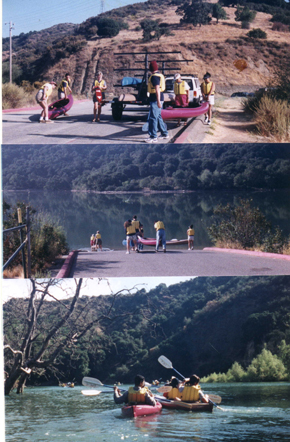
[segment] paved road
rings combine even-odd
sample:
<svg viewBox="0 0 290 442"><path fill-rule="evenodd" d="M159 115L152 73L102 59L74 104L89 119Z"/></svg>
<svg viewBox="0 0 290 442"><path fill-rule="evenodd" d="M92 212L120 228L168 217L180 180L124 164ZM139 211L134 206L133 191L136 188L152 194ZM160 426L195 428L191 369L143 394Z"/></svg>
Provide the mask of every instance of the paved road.
<svg viewBox="0 0 290 442"><path fill-rule="evenodd" d="M146 132L142 132L142 128L147 118L148 108L142 108L138 106L132 106L135 112L129 112L125 111L120 121L113 120L111 113L111 108L110 104L106 104L102 110L101 123L92 123L93 113L93 106L92 102L88 100L75 103L69 112L69 116L64 116L60 117L51 124L38 124L40 107L27 110L20 110L3 114L3 122L2 126L3 138L3 144L65 144L69 143L76 144L106 144L143 143L145 138L148 136ZM189 120L189 126L186 130L186 134L190 136L190 140L196 139L196 142L201 142L208 127L203 125L201 116L197 118ZM183 134L183 138L182 142L186 142L187 136L184 138L184 128L176 128L176 121L167 122L170 136L169 140L160 140L161 143L173 143L179 135Z"/></svg>
<svg viewBox="0 0 290 442"><path fill-rule="evenodd" d="M128 255L123 251L95 252L79 252L77 259L73 267L71 277L105 277L170 276L245 276L268 275L290 275L290 261L286 261L279 259L270 258L227 253L214 251L196 250L192 251L184 250L169 250L165 253L162 252L156 253L151 248L140 253L132 252Z"/></svg>

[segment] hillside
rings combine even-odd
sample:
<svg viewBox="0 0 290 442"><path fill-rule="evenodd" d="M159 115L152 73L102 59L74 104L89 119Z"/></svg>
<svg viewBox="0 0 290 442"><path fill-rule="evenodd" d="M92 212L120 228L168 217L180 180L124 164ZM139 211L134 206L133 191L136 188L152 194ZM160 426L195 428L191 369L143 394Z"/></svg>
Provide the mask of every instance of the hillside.
<svg viewBox="0 0 290 442"><path fill-rule="evenodd" d="M91 375L110 382L118 380L130 382L137 372L141 372L149 379L166 379L173 374L160 366L156 360L162 353L171 359L176 369L188 377L194 371L202 376L213 372L226 371L236 361L246 366L259 354L266 343L271 353L276 353L283 339L290 345L289 324L290 305L289 286L289 276L283 277L255 277L233 278L225 277L199 278L167 287L164 283L147 293L142 289L134 294L122 295L115 300L112 315L116 313L122 316L113 321L101 321L81 341L73 352L68 349L59 361L58 369L63 373L63 379L75 379L80 382L83 375ZM12 347L17 348L16 337L21 335L20 315L17 321L17 330L13 332L15 312L24 312L26 301L19 299L13 299L4 305L4 322L5 342L11 342ZM111 301L109 296L89 297L80 298L78 310L87 309L87 321L106 312ZM47 302L40 323L40 331L48 330L57 316L57 312L65 307L55 302ZM37 380L43 382L54 377L49 376ZM35 382L37 378L33 375L30 381Z"/></svg>
<svg viewBox="0 0 290 442"><path fill-rule="evenodd" d="M73 88L75 93L88 94L96 71L102 70L108 83L108 95L112 97L120 92L112 85L119 84L124 74L113 70L125 67L141 67L137 62L145 58L136 52L157 51L181 51L175 58L193 60L193 62L182 63L182 73L198 73L200 80L206 71L211 72L219 92L229 95L234 91L241 90L251 91L267 85L275 67L289 56L290 40L290 32L272 31L271 13L258 12L249 28L260 28L267 33L267 40L253 39L246 36L249 29L242 29L240 22L235 21L235 7L225 7L229 19L217 22L214 18L209 25L198 27L180 23L181 16L176 13L177 6L168 0L159 1L151 0L144 3L139 3L114 10L103 15L124 21L128 24L128 29L122 29L116 38L101 38L96 35L88 36L88 30L92 31L95 18L90 18L75 30L74 37L65 41L56 38L46 54L35 59L38 49L32 58L32 69L28 72L29 58L23 56L23 52L27 51L27 46L19 47L19 42L14 49L16 62L26 71L30 81L53 78L59 80L63 73L69 71L73 79ZM159 41L153 40L143 43L140 22L146 18L158 20L169 28L171 35L162 36ZM247 60L248 67L240 73L232 63L239 58ZM47 44L45 34L41 33L39 40ZM166 63L166 67L178 67L176 63ZM123 52L132 52L132 55L117 55ZM29 37L28 44L37 44L32 42ZM69 44L70 48L62 47Z"/></svg>
<svg viewBox="0 0 290 442"><path fill-rule="evenodd" d="M166 145L148 146L145 151L142 145L112 145L104 147L102 145L90 146L64 145L60 146L46 145L2 146L2 171L3 189L8 190L45 189L49 190L110 191L178 190L233 189L290 189L290 152L287 144L268 144L237 144L228 149L228 145L187 145L181 149L175 145Z"/></svg>

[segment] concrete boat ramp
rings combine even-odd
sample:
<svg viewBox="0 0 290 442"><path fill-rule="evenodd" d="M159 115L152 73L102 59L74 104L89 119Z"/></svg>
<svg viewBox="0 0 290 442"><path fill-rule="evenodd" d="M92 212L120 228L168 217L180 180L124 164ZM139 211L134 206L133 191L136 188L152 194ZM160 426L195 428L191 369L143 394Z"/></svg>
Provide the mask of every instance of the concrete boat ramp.
<svg viewBox="0 0 290 442"><path fill-rule="evenodd" d="M125 250L95 252L87 251L73 251L66 260L66 274L63 268L57 277L89 277L93 278L102 277L131 277L182 276L247 276L270 275L290 275L290 256L267 253L242 251L227 249L208 248L200 250L184 250L168 249L164 254L161 249L157 254L154 248L148 248L138 253L134 252L127 254Z"/></svg>

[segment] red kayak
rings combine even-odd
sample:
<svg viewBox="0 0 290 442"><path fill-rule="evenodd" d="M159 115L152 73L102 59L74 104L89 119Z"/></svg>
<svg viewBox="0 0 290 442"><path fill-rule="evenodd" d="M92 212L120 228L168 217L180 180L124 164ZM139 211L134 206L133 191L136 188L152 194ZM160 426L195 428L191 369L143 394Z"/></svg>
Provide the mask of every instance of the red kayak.
<svg viewBox="0 0 290 442"><path fill-rule="evenodd" d="M142 243L143 245L152 246L156 246L156 239L154 238L145 238L139 237L138 240L138 242ZM189 240L185 239L181 240L173 239L165 242L167 246L172 245L180 245L187 244Z"/></svg>
<svg viewBox="0 0 290 442"><path fill-rule="evenodd" d="M207 102L203 103L198 107L194 108L187 107L185 108L179 107L167 107L166 109L162 109L161 112L161 116L163 120L177 119L182 118L190 118L198 116L204 114L208 111L209 104Z"/></svg>
<svg viewBox="0 0 290 442"><path fill-rule="evenodd" d="M56 101L49 105L48 110L48 116L51 120L55 119L61 115L64 114L70 110L73 104L73 97L70 93L66 99L63 99Z"/></svg>
<svg viewBox="0 0 290 442"><path fill-rule="evenodd" d="M156 406L145 405L147 404L133 405L127 405L122 407L122 415L125 417L132 417L145 416L160 413L162 409L162 406L160 402L156 402Z"/></svg>
<svg viewBox="0 0 290 442"><path fill-rule="evenodd" d="M161 398L160 400L161 402L163 407L178 410L182 410L196 412L206 411L210 411L210 413L213 409L213 405L212 403L208 403L196 402L190 403L181 401L177 401L165 399L164 402Z"/></svg>

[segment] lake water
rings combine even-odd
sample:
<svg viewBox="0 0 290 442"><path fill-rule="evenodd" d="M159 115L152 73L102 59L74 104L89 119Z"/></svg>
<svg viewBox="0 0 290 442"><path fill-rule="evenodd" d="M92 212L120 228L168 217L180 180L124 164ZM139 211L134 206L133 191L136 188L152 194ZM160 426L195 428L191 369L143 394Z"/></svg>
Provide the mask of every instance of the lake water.
<svg viewBox="0 0 290 442"><path fill-rule="evenodd" d="M167 239L185 239L188 225L193 224L195 231L195 248L201 248L212 245L206 229L212 224L211 216L213 212L213 208L219 204L237 204L240 198L252 198L254 207L259 207L264 214L274 225L278 225L286 236L290 234L290 190L280 191L233 192L227 191L207 191L188 193L138 194L101 194L77 192L51 192L35 191L23 192L5 191L3 197L7 202L13 205L18 201L28 203L39 211L48 213L52 218L58 220L65 230L70 248L76 249L89 247L89 237L99 229L103 240L103 246L112 249L122 249L122 242L125 237L123 226L125 220L137 215L144 226L145 237L155 237L155 231L153 227L155 219L161 218L165 224Z"/></svg>
<svg viewBox="0 0 290 442"><path fill-rule="evenodd" d="M254 384L203 384L203 391L222 396L221 406L224 411L214 408L213 412L196 413L163 409L160 415L135 418L122 418L119 406L114 404L112 390L94 397L85 397L80 393L84 387L78 386L73 389L58 387L40 387L26 388L23 395L12 394L6 398L6 442L61 442L65 441L102 442L129 441L164 442L186 441L205 442L289 442L290 414L290 383L256 383Z"/></svg>

